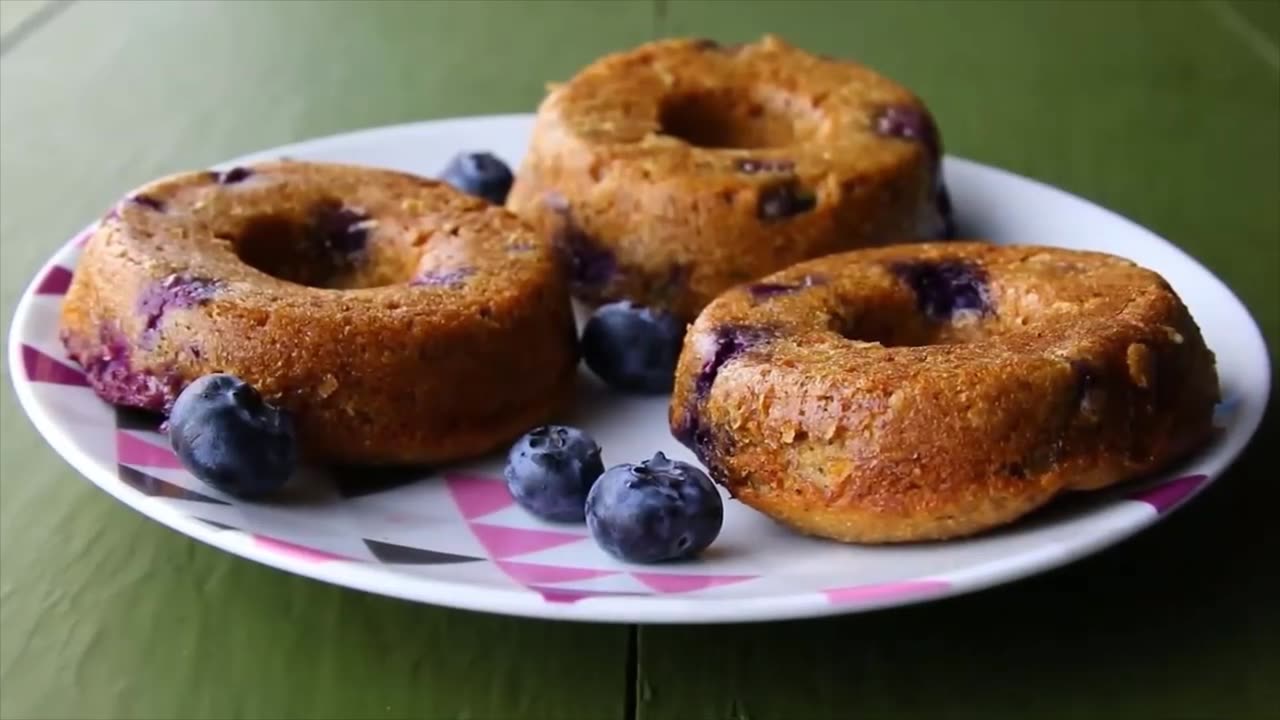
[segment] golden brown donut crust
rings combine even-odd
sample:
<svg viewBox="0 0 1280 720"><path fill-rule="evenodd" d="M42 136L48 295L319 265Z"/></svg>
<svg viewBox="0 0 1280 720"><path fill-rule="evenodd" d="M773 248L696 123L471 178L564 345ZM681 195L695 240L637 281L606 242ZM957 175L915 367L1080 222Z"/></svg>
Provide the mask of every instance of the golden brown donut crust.
<svg viewBox="0 0 1280 720"><path fill-rule="evenodd" d="M816 56L769 36L756 43L726 48L706 40L663 40L600 59L548 94L539 108L531 142L506 205L557 241L571 257L574 294L590 303L626 298L691 318L724 289L803 260L841 250L946 234L949 209L938 171L941 142L929 111L910 91L860 65Z"/></svg>
<svg viewBox="0 0 1280 720"><path fill-rule="evenodd" d="M689 331L678 367L670 414L672 428L739 500L802 532L847 542L878 543L941 539L968 535L1011 522L1067 490L1091 490L1166 467L1208 439L1219 390L1214 359L1182 301L1159 275L1113 255L1028 246L1001 246L966 242L921 244L850 252L810 261L724 294L704 310Z"/></svg>
<svg viewBox="0 0 1280 720"><path fill-rule="evenodd" d="M212 371L234 373L295 414L303 453L317 460L375 464L444 462L488 452L547 418L569 397L578 354L566 281L553 247L513 215L434 181L391 171L320 163L274 162L229 171L184 173L150 183L120 203L89 239L62 310L62 332L71 355L85 367L99 395L114 403L165 412L184 384Z"/></svg>

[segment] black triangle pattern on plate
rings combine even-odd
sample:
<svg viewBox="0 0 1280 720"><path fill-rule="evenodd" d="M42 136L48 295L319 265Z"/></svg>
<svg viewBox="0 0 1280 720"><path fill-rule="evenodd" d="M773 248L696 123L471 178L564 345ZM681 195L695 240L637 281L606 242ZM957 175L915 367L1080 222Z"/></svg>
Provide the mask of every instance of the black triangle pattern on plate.
<svg viewBox="0 0 1280 720"><path fill-rule="evenodd" d="M216 529L221 530L239 530L239 528L216 521L204 518L196 517L195 519Z"/></svg>
<svg viewBox="0 0 1280 720"><path fill-rule="evenodd" d="M121 481L133 488L149 496L193 501L221 505L231 505L228 502L193 491L145 473L126 465L118 464L117 474Z"/></svg>
<svg viewBox="0 0 1280 720"><path fill-rule="evenodd" d="M164 417L160 415L129 408L116 407L116 427L121 430L129 430L159 432L161 426L164 421Z"/></svg>
<svg viewBox="0 0 1280 720"><path fill-rule="evenodd" d="M486 558L461 555L435 551L368 539L366 538L364 542L368 548L381 563L392 564L425 565L444 564L453 564L482 561Z"/></svg>
<svg viewBox="0 0 1280 720"><path fill-rule="evenodd" d="M434 473L434 469L418 466L365 467L359 466L339 466L330 469L330 475L339 494L346 499L350 499L375 494L403 486L431 477Z"/></svg>

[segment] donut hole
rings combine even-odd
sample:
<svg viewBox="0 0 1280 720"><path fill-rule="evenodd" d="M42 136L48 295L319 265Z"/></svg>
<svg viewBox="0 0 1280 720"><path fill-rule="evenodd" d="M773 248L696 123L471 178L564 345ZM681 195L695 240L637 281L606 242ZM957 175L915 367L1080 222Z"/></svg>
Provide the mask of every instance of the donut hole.
<svg viewBox="0 0 1280 720"><path fill-rule="evenodd" d="M815 122L788 95L766 96L747 88L725 87L721 88L705 88L672 94L665 98L660 109L660 132L699 147L744 149L777 147L791 145L810 132Z"/></svg>
<svg viewBox="0 0 1280 720"><path fill-rule="evenodd" d="M1005 333L1005 328L999 317L993 313L967 309L957 309L942 317L921 310L917 300L910 295L896 293L874 299L862 298L852 301L836 302L837 309L829 317L828 328L848 341L877 343L887 347L915 347L964 344L982 341Z"/></svg>
<svg viewBox="0 0 1280 720"><path fill-rule="evenodd" d="M924 318L910 308L904 307L899 311L886 312L882 309L852 317L832 317L831 330L847 340L876 343L888 347L915 347L962 344L976 342L991 337L994 329L990 323L975 319L938 322Z"/></svg>
<svg viewBox="0 0 1280 720"><path fill-rule="evenodd" d="M252 215L244 219L236 230L221 235L230 242L238 258L247 265L276 278L304 286L335 289L371 288L408 282L412 275L413 262L399 262L383 253L375 253L369 242L369 235L374 223L366 214L335 201L322 201L300 215L281 213Z"/></svg>
<svg viewBox="0 0 1280 720"><path fill-rule="evenodd" d="M893 290L876 297L844 298L837 306L844 309L833 318L833 329L847 339L865 342L876 342L886 346L917 346L957 344L977 341L1003 332L1002 324L992 304L988 277L984 267L954 258L894 263L887 268L898 281Z"/></svg>

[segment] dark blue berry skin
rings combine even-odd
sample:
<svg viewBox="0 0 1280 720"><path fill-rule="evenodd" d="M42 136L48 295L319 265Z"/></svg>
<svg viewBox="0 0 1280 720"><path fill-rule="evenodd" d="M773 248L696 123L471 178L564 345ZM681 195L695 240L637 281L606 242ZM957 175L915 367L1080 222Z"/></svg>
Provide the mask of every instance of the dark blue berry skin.
<svg viewBox="0 0 1280 720"><path fill-rule="evenodd" d="M224 374L212 374L200 378L184 389L175 402L169 418L169 434L171 445L185 467L200 480L228 494L247 499L263 498L278 491L294 472L297 463L296 438L293 420L290 414L265 402L255 389L235 376Z"/></svg>
<svg viewBox="0 0 1280 720"><path fill-rule="evenodd" d="M466 193L480 197L496 205L504 204L514 180L513 174L507 165L493 154L484 152L459 153L450 161L441 174L441 180Z"/></svg>
<svg viewBox="0 0 1280 720"><path fill-rule="evenodd" d="M582 339L582 353L587 366L608 385L625 392L649 394L669 393L673 386L674 374L685 332L685 323L664 311L634 305L627 300L600 306L586 323Z"/></svg>
<svg viewBox="0 0 1280 720"><path fill-rule="evenodd" d="M538 517L555 522L583 522L586 495L604 470L599 446L586 432L575 428L554 425L536 428L519 439L510 449L504 475L510 492L519 505Z"/></svg>
<svg viewBox="0 0 1280 720"><path fill-rule="evenodd" d="M723 523L723 501L709 477L693 465L668 459L660 451L651 459L637 465L625 464L612 467L602 475L588 495L586 506L587 523L597 543L606 551L624 561L639 563L652 563L690 558L704 551L717 538Z"/></svg>

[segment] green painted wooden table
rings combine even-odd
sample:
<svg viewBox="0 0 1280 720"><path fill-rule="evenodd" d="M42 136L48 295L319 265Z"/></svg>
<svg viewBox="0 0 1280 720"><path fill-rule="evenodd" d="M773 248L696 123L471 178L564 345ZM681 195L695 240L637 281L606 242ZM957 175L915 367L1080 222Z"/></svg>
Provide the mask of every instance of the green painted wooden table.
<svg viewBox="0 0 1280 720"><path fill-rule="evenodd" d="M6 380L0 410L0 714L5 718L641 718L645 720L789 720L829 718L1264 718L1280 709L1280 619L1275 444L1258 441L1229 475L1190 507L1141 537L1071 567L1010 586L929 605L833 620L708 628L635 628L545 623L450 611L359 594L269 570L187 540L126 509L83 481L42 442L19 410ZM1274 356L1280 333L1280 4L1272 2L594 2L128 3L0 0L0 277L5 333L20 289L49 252L131 186L158 175L284 142L354 128L453 115L529 110L544 86L597 56L662 34L697 34L736 42L771 30L813 50L862 59L915 88L939 114L949 151L1045 180L1125 213L1189 250L1229 282L1259 318ZM1275 437L1274 410L1260 433Z"/></svg>

